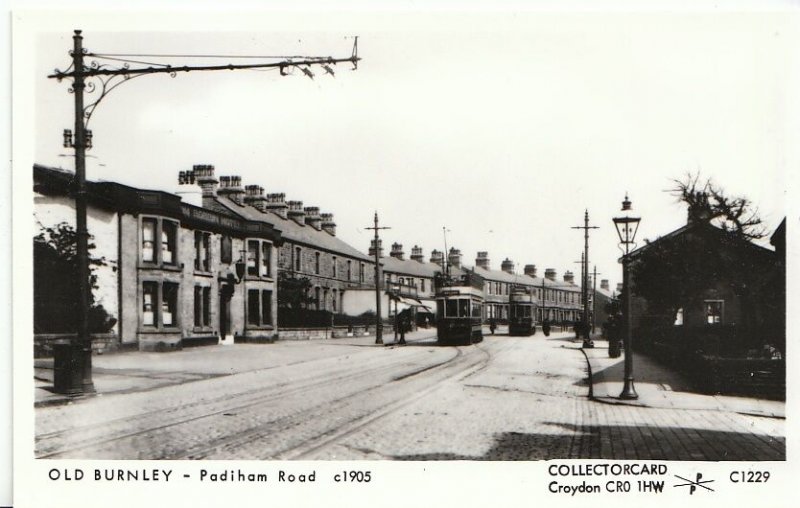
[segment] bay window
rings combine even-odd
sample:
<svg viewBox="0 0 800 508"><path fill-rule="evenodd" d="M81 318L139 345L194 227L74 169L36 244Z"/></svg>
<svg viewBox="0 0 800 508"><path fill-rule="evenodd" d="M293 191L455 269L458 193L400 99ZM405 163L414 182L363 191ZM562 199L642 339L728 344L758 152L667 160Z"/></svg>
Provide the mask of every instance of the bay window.
<svg viewBox="0 0 800 508"><path fill-rule="evenodd" d="M177 265L178 223L174 221L165 219L150 217L146 217L141 219L141 261L148 263L170 265Z"/></svg>
<svg viewBox="0 0 800 508"><path fill-rule="evenodd" d="M171 282L146 281L142 283L142 318L141 322L143 327L156 329L160 329L165 327L174 328L179 326L178 319L178 300L179 284Z"/></svg>
<svg viewBox="0 0 800 508"><path fill-rule="evenodd" d="M249 325L256 326L272 326L272 290L262 290L252 289L247 291L247 321Z"/></svg>

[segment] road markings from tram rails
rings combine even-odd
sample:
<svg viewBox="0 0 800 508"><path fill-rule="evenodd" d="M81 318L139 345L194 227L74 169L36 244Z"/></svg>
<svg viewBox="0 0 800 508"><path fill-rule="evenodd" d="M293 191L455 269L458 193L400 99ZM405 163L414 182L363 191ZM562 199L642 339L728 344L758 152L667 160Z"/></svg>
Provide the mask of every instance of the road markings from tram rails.
<svg viewBox="0 0 800 508"><path fill-rule="evenodd" d="M263 385L238 395L235 404L230 404L230 395L225 395L208 400L203 400L167 410L153 411L130 417L101 422L80 429L87 435L70 446L57 448L64 439L75 438L75 430L69 429L50 434L46 439L37 440L37 458L49 458L74 456L74 452L81 450L102 449L102 446L143 435L156 431L227 413L232 413L316 387L369 376L393 365L393 359L387 358L388 362L383 362L368 369L353 372L349 367L342 366L343 375L332 377L329 372L310 377L302 385L291 386L297 379L270 386L270 391L265 393ZM140 422L146 424L147 418L153 418L160 424L141 429L134 426ZM111 435L99 440L96 434L98 430L107 431L112 428ZM191 417L179 413L179 409L189 409ZM121 427L114 432L113 425ZM415 356L425 356L422 351ZM90 458L99 458L90 454Z"/></svg>

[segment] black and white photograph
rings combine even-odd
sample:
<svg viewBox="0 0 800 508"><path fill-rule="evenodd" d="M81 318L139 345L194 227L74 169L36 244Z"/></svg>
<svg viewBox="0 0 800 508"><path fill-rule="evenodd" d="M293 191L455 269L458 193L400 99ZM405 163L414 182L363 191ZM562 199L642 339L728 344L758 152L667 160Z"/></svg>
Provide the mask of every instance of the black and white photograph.
<svg viewBox="0 0 800 508"><path fill-rule="evenodd" d="M787 311L787 273L798 216L790 201L800 159L798 17L789 4L671 9L664 1L652 9L465 6L445 8L202 10L21 11L13 13L13 204L14 506L124 506L149 502L146 491L163 493L162 505L216 506L232 494L241 506L484 505L753 502L788 507L795 457L789 446L793 315Z"/></svg>

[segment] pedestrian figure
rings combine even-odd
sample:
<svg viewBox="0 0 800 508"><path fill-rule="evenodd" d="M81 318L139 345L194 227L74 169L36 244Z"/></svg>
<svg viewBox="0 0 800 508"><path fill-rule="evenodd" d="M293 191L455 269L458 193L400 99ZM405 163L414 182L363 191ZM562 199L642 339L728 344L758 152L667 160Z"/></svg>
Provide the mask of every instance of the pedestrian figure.
<svg viewBox="0 0 800 508"><path fill-rule="evenodd" d="M402 311L399 326L400 338L398 342L399 344L404 345L406 344L405 333L408 329L410 332L410 319L408 311Z"/></svg>
<svg viewBox="0 0 800 508"><path fill-rule="evenodd" d="M491 334L494 335L495 331L497 327L495 318L491 317L489 322L489 326Z"/></svg>
<svg viewBox="0 0 800 508"><path fill-rule="evenodd" d="M549 318L544 318L542 326L542 330L545 336L549 336L551 328Z"/></svg>
<svg viewBox="0 0 800 508"><path fill-rule="evenodd" d="M621 320L622 316L619 314L612 314L608 316L607 329L609 345L609 357L614 358L621 356Z"/></svg>

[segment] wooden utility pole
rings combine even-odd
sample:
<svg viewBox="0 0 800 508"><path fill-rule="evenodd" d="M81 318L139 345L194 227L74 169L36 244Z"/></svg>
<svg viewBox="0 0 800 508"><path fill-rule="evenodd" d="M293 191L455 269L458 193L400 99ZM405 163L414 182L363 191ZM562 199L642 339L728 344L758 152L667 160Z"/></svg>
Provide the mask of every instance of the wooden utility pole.
<svg viewBox="0 0 800 508"><path fill-rule="evenodd" d="M584 221L584 225L580 226L572 227L572 229L582 229L584 232L584 238L585 242L584 249L583 266L582 295L583 305L582 328L584 333L583 348L589 348L594 347L590 337L588 309L588 269L589 257L588 253L589 229L600 229L596 226L589 226L589 217L588 210L585 210Z"/></svg>
<svg viewBox="0 0 800 508"><path fill-rule="evenodd" d="M376 309L376 339L375 344L383 344L382 335L383 328L381 312L381 286L382 278L379 251L380 240L378 230L392 229L389 227L379 227L379 222L377 210L374 215L374 226L365 228L369 230L374 230L374 247L375 269L375 287Z"/></svg>

